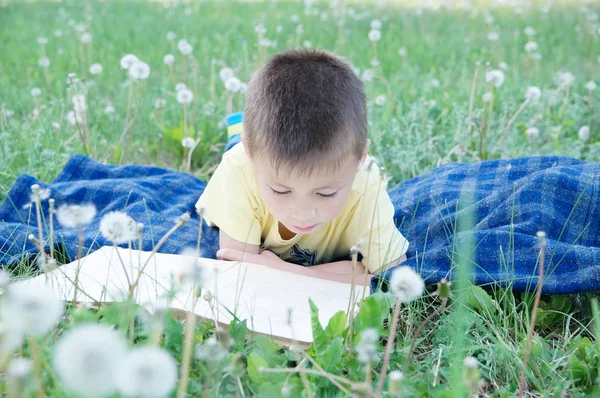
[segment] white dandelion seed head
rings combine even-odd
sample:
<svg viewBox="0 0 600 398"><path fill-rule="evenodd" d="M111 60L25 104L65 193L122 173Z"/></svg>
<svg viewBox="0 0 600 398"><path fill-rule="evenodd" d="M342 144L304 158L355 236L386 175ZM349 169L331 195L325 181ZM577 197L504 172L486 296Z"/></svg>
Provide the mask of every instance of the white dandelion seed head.
<svg viewBox="0 0 600 398"><path fill-rule="evenodd" d="M399 266L393 271L389 281L390 292L402 302L407 302L412 301L418 298L422 295L424 288L424 281L410 266Z"/></svg>
<svg viewBox="0 0 600 398"><path fill-rule="evenodd" d="M234 93L239 92L241 85L241 80L236 77L230 77L225 83L225 88L229 91Z"/></svg>
<svg viewBox="0 0 600 398"><path fill-rule="evenodd" d="M309 40L304 40L303 43L303 47L307 48L311 48L312 46L312 42Z"/></svg>
<svg viewBox="0 0 600 398"><path fill-rule="evenodd" d="M538 61L542 59L542 57L541 53L537 52L533 52L535 53L531 53L530 56L533 59Z"/></svg>
<svg viewBox="0 0 600 398"><path fill-rule="evenodd" d="M74 30L80 33L84 33L87 28L86 24L82 22L78 24L77 23L74 27Z"/></svg>
<svg viewBox="0 0 600 398"><path fill-rule="evenodd" d="M368 39L373 42L379 41L381 38L381 31L376 29L372 29L369 33L368 35Z"/></svg>
<svg viewBox="0 0 600 398"><path fill-rule="evenodd" d="M381 20L377 19L373 19L375 20L372 20L370 25L372 30L381 30L382 26L382 24Z"/></svg>
<svg viewBox="0 0 600 398"><path fill-rule="evenodd" d="M67 389L74 393L85 396L106 396L114 393L117 389L117 379L121 363L126 353L127 345L125 340L119 333L108 326L100 324L87 324L74 327L66 332L55 344L52 362L57 375Z"/></svg>
<svg viewBox="0 0 600 398"><path fill-rule="evenodd" d="M487 11L484 15L484 19L487 24L490 25L494 23L494 17L490 14Z"/></svg>
<svg viewBox="0 0 600 398"><path fill-rule="evenodd" d="M500 62L499 64L499 68L502 70L504 70L508 69L508 64L505 62Z"/></svg>
<svg viewBox="0 0 600 398"><path fill-rule="evenodd" d="M254 29L255 32L260 35L264 35L265 34L267 30L264 26L264 25L260 23L256 25Z"/></svg>
<svg viewBox="0 0 600 398"><path fill-rule="evenodd" d="M299 22L299 18L300 19L298 15L296 14L295 14L290 17L290 20L295 23Z"/></svg>
<svg viewBox="0 0 600 398"><path fill-rule="evenodd" d="M44 285L36 286L30 284L21 283L9 285L5 290L5 296L0 305L1 312L4 319L11 322L11 327L18 329L23 335L40 336L44 335L53 327L57 324L63 313L64 305L62 301L57 298L53 290Z"/></svg>
<svg viewBox="0 0 600 398"><path fill-rule="evenodd" d="M120 211L114 211L108 213L102 217L99 228L101 233L105 238L114 243L117 244L127 243L135 239L137 235L137 224L132 218L125 213Z"/></svg>
<svg viewBox="0 0 600 398"><path fill-rule="evenodd" d="M538 44L534 41L530 41L525 44L524 48L527 53L532 53L537 51L538 49Z"/></svg>
<svg viewBox="0 0 600 398"><path fill-rule="evenodd" d="M163 58L163 63L167 65L171 65L174 63L175 59L175 57L171 54L166 54Z"/></svg>
<svg viewBox="0 0 600 398"><path fill-rule="evenodd" d="M86 44L91 43L93 38L91 33L87 32L81 35L79 39L80 39L81 43Z"/></svg>
<svg viewBox="0 0 600 398"><path fill-rule="evenodd" d="M167 40L171 41L175 40L177 36L176 35L174 32L170 31L169 31L166 36Z"/></svg>
<svg viewBox="0 0 600 398"><path fill-rule="evenodd" d="M494 84L494 86L498 87L502 85L504 81L504 74L501 70L493 69L486 72L486 81Z"/></svg>
<svg viewBox="0 0 600 398"><path fill-rule="evenodd" d="M144 80L148 78L150 74L150 69L149 65L141 61L139 61L133 64L129 69L129 74L133 80Z"/></svg>
<svg viewBox="0 0 600 398"><path fill-rule="evenodd" d="M530 86L526 89L525 96L526 98L534 102L540 100L542 93L539 87L535 86Z"/></svg>
<svg viewBox="0 0 600 398"><path fill-rule="evenodd" d="M228 67L224 67L226 68L222 68L219 72L219 76L223 82L225 82L231 78L234 77L234 73L232 69Z"/></svg>
<svg viewBox="0 0 600 398"><path fill-rule="evenodd" d="M197 345L195 352L196 358L205 362L210 363L220 362L226 358L228 353L227 351L219 342L214 336L209 338L202 344Z"/></svg>
<svg viewBox="0 0 600 398"><path fill-rule="evenodd" d="M24 382L29 376L33 368L33 363L30 359L24 358L15 358L11 360L11 361L7 369L7 374L9 379L16 380L20 382Z"/></svg>
<svg viewBox="0 0 600 398"><path fill-rule="evenodd" d="M48 257L43 255L39 255L36 262L37 263L37 267L46 273L50 272L56 269L58 265L56 260L53 258Z"/></svg>
<svg viewBox="0 0 600 398"><path fill-rule="evenodd" d="M406 57L407 56L407 52L406 48L402 47L398 50L398 54L402 57Z"/></svg>
<svg viewBox="0 0 600 398"><path fill-rule="evenodd" d="M140 61L139 60L135 55L131 54L127 54L121 58L120 63L121 68L124 69L129 70L133 64L134 64Z"/></svg>
<svg viewBox="0 0 600 398"><path fill-rule="evenodd" d="M295 30L297 34L302 34L304 33L304 29L302 24L299 24L296 28Z"/></svg>
<svg viewBox="0 0 600 398"><path fill-rule="evenodd" d="M43 68L47 68L50 66L50 62L49 58L45 57L38 59L38 65Z"/></svg>
<svg viewBox="0 0 600 398"><path fill-rule="evenodd" d="M48 43L48 39L45 37L38 37L36 40L38 44L43 45L47 44Z"/></svg>
<svg viewBox="0 0 600 398"><path fill-rule="evenodd" d="M69 111L66 116L66 118L69 124L74 126L78 124L79 121L81 121L81 118L76 115L74 111Z"/></svg>
<svg viewBox="0 0 600 398"><path fill-rule="evenodd" d="M103 69L102 65L98 63L93 63L95 64L90 65L89 70L90 74L95 75L102 73Z"/></svg>
<svg viewBox="0 0 600 398"><path fill-rule="evenodd" d="M278 33L282 32L283 28L282 25L278 25L276 28L276 32Z"/></svg>
<svg viewBox="0 0 600 398"><path fill-rule="evenodd" d="M177 92L184 89L187 89L187 87L185 83L184 83L181 82L176 84L175 88Z"/></svg>
<svg viewBox="0 0 600 398"><path fill-rule="evenodd" d="M355 348L357 355L357 360L363 364L370 363L374 362L379 360L379 356L377 350L379 339L379 334L376 329L371 328L363 330L360 334L359 340Z"/></svg>
<svg viewBox="0 0 600 398"><path fill-rule="evenodd" d="M575 76L571 73L567 71L558 71L555 76L554 79L556 83L560 86L568 86L572 84L575 80Z"/></svg>
<svg viewBox="0 0 600 398"><path fill-rule="evenodd" d="M23 339L22 332L18 328L14 327L15 325L7 319L3 319L6 317L3 313L3 316L0 316L0 356L6 356L11 354L18 348L21 343Z"/></svg>
<svg viewBox="0 0 600 398"><path fill-rule="evenodd" d="M477 359L476 358L472 356L469 356L464 359L464 366L467 368L474 369L479 367L479 363Z"/></svg>
<svg viewBox="0 0 600 398"><path fill-rule="evenodd" d="M539 129L535 127L530 127L525 130L525 135L528 137L533 138L537 138L539 135Z"/></svg>
<svg viewBox="0 0 600 398"><path fill-rule="evenodd" d="M196 145L196 141L191 137L186 137L182 139L181 144L184 148L191 149L193 149Z"/></svg>
<svg viewBox="0 0 600 398"><path fill-rule="evenodd" d="M482 97L482 101L485 103L489 103L492 99L493 98L493 94L490 92L485 92Z"/></svg>
<svg viewBox="0 0 600 398"><path fill-rule="evenodd" d="M242 82L240 85L240 89L239 92L242 93L246 93L248 88L248 87L247 83Z"/></svg>
<svg viewBox="0 0 600 398"><path fill-rule="evenodd" d="M124 357L120 365L120 371L118 372L117 381L120 392L127 397L159 398L168 396L175 386L178 380L177 363L169 353L163 349L152 346L144 346L132 350Z"/></svg>
<svg viewBox="0 0 600 398"><path fill-rule="evenodd" d="M273 43L270 39L266 38L261 38L259 41L258 45L261 47L270 47L274 44Z"/></svg>
<svg viewBox="0 0 600 398"><path fill-rule="evenodd" d="M536 31L533 27L529 26L527 26L524 30L524 34L527 36L532 36L536 35Z"/></svg>
<svg viewBox="0 0 600 398"><path fill-rule="evenodd" d="M400 382L404 379L404 375L402 371L396 370L393 371L389 373L389 377L390 381L395 382Z"/></svg>
<svg viewBox="0 0 600 398"><path fill-rule="evenodd" d="M0 269L0 290L4 289L10 284L11 280L11 275L9 272L5 271L2 269Z"/></svg>
<svg viewBox="0 0 600 398"><path fill-rule="evenodd" d="M93 220L97 213L96 208L93 204L87 204L85 205L64 205L58 208L56 212L57 220L61 225L67 228L76 228L87 225Z"/></svg>
<svg viewBox="0 0 600 398"><path fill-rule="evenodd" d="M369 81L373 79L374 75L373 71L370 69L365 69L362 74L362 79L365 81Z"/></svg>
<svg viewBox="0 0 600 398"><path fill-rule="evenodd" d="M191 44L186 40L182 39L178 41L177 46L178 50L184 55L188 55L192 53L193 52L193 48Z"/></svg>
<svg viewBox="0 0 600 398"><path fill-rule="evenodd" d="M155 101L154 105L155 109L159 109L163 108L166 104L166 100L162 98L157 98Z"/></svg>
<svg viewBox="0 0 600 398"><path fill-rule="evenodd" d="M58 29L54 31L54 36L57 38L59 38L63 36L63 31L59 29Z"/></svg>
<svg viewBox="0 0 600 398"><path fill-rule="evenodd" d="M584 142L589 140L590 136L590 127L586 125L582 126L581 126L578 131L578 136L580 140L584 141Z"/></svg>
<svg viewBox="0 0 600 398"><path fill-rule="evenodd" d="M370 63L371 66L375 67L379 66L380 63L379 60L374 58L374 59L371 60Z"/></svg>
<svg viewBox="0 0 600 398"><path fill-rule="evenodd" d="M435 78L431 80L430 85L431 87L435 88L439 88L440 86L440 81L437 79Z"/></svg>
<svg viewBox="0 0 600 398"><path fill-rule="evenodd" d="M193 94L189 89L185 88L184 88L180 90L178 90L176 95L178 103L183 104L187 104L193 101Z"/></svg>
<svg viewBox="0 0 600 398"><path fill-rule="evenodd" d="M494 42L499 40L500 36L498 32L490 32L489 34L488 32L487 38L489 41L493 41Z"/></svg>
<svg viewBox="0 0 600 398"><path fill-rule="evenodd" d="M33 88L32 88L30 92L31 96L35 98L35 97L39 97L41 94L41 90L39 88L35 87Z"/></svg>
<svg viewBox="0 0 600 398"><path fill-rule="evenodd" d="M75 94L77 95L73 95L72 100L73 109L75 113L79 115L85 113L87 109L86 99L84 95L82 94Z"/></svg>
<svg viewBox="0 0 600 398"><path fill-rule="evenodd" d="M592 91L596 89L597 88L597 84L593 81L590 81L585 84L585 88L590 91Z"/></svg>
<svg viewBox="0 0 600 398"><path fill-rule="evenodd" d="M432 99L432 100L427 101L427 104L430 108L434 108L437 104L437 102L436 101Z"/></svg>
<svg viewBox="0 0 600 398"><path fill-rule="evenodd" d="M107 104L104 109L104 113L107 115L111 115L115 113L115 107L111 104Z"/></svg>
<svg viewBox="0 0 600 398"><path fill-rule="evenodd" d="M197 250L193 248L185 248L180 253L183 263L178 275L177 278L182 285L190 285L198 287L212 287L213 277L213 272L209 270L209 268L201 263L198 258Z"/></svg>
<svg viewBox="0 0 600 398"><path fill-rule="evenodd" d="M385 105L386 101L386 97L383 95L377 95L375 99L375 104L379 106L381 106Z"/></svg>

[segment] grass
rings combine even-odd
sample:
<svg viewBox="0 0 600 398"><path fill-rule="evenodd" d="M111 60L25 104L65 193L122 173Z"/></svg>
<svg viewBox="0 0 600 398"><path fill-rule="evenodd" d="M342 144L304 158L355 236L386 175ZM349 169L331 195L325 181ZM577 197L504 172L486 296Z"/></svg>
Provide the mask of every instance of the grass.
<svg viewBox="0 0 600 398"><path fill-rule="evenodd" d="M230 67L244 83L268 55L285 48L309 45L327 49L347 58L366 82L373 156L377 156L395 183L414 177L445 163L546 154L563 155L600 162L598 93L585 87L588 81L600 81L600 32L598 28L598 7L572 2L554 2L547 13L542 2L518 8L477 2L469 11L456 6L438 10L408 5L382 8L363 2L350 2L342 20L327 3L317 3L309 13L302 2L193 2L188 4L113 1L20 3L0 0L0 41L3 51L0 74L0 199L4 198L14 180L23 172L50 182L72 154L84 152L98 161L149 164L187 170L186 153L180 142L185 135L200 139L193 153L190 172L206 181L219 161L225 141L224 115L243 107L244 95L227 93L218 74L222 67ZM402 386L404 396L466 396L467 386L462 379L462 360L468 355L477 357L481 379L486 381L479 393L503 398L517 394L534 296L493 287L489 291L458 283L445 313L425 326ZM543 319L537 321L527 371L527 393L531 396L583 396L597 392L600 351L594 335L589 295L542 297ZM260 341L244 341L242 324L231 328L235 343L224 361L215 365L196 360L191 368L189 394L277 396L284 389L294 396L308 385L317 396L334 396L341 391L323 376L289 377L258 372L260 366L283 368L297 364L295 355ZM439 300L429 297L401 307L397 349L392 351L389 369L401 369L417 325L439 305ZM356 381L365 379L364 370L348 349L322 365L327 372ZM130 81L118 62L129 52L150 65L151 75L130 94ZM180 362L183 331L179 323L169 318L161 344ZM67 119L74 91L85 92L88 108L86 125L71 126ZM387 320L390 314L383 298L372 298L359 322ZM185 109L176 101L174 84L184 81L194 94L194 101ZM48 366L43 380L49 396L66 396ZM505 62L503 85L495 87L485 79L486 69L500 69ZM518 114L528 86L537 86L543 91L540 101L527 103ZM374 44L368 40L371 21L377 17L383 23L381 40ZM47 356L57 335L72 324L64 323L40 341ZM175 46L178 39L187 39L193 47L193 56L185 60ZM90 44L81 44L75 26L81 22L93 38ZM572 84L562 85L556 79L558 71L569 71L576 78ZM259 46L261 36L254 28L260 23L267 29L263 36L275 42L272 47ZM538 43L540 60L523 49L528 40ZM299 362L325 359L314 346ZM211 333L211 327L202 324L195 333L200 341ZM172 73L162 60L167 52L176 55ZM337 339L344 339L342 331L321 348L333 352ZM100 62L104 70L98 75L90 75L89 65ZM122 324L113 311L94 315ZM73 71L82 81L69 87L66 76ZM590 138L583 141L578 134L582 126L590 127ZM48 69L38 66L38 60L46 55L51 60ZM528 39L523 29L531 25L537 33ZM166 105L158 110L154 105L157 98L166 99ZM536 126L540 135L527 136L525 130ZM483 94L491 92L494 100L483 103ZM175 41L166 40L169 30L178 34ZM115 113L105 114L106 105L114 105ZM42 92L38 98L30 94L35 86ZM48 38L48 44L37 44L38 37ZM491 32L498 33L498 41L487 38ZM75 321L88 316L73 312ZM125 141L119 139L130 122ZM139 345L147 340L139 333ZM127 152L121 142L130 142Z"/></svg>

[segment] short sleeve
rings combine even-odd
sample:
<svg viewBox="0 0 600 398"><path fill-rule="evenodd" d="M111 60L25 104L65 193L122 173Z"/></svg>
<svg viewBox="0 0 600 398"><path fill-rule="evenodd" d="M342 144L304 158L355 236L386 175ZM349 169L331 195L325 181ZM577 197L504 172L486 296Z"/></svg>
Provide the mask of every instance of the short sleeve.
<svg viewBox="0 0 600 398"><path fill-rule="evenodd" d="M369 185L354 208L354 213L345 234L344 241L351 246L359 243L363 264L372 274L379 269L404 255L408 249L408 242L397 228L394 222L394 208L386 189L386 185L382 180Z"/></svg>
<svg viewBox="0 0 600 398"><path fill-rule="evenodd" d="M262 213L260 202L257 196L250 171L234 158L226 154L214 173L196 204L196 208L203 208L206 218L233 239L247 244L260 245L261 241L261 227L260 218Z"/></svg>

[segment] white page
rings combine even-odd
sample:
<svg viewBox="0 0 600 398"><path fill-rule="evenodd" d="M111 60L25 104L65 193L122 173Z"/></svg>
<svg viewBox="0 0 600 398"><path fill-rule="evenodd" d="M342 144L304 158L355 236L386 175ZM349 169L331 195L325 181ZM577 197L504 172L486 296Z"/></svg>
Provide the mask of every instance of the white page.
<svg viewBox="0 0 600 398"><path fill-rule="evenodd" d="M266 266L245 263L221 261L199 258L198 262L209 276L203 291L210 291L214 298L210 304L202 297L198 299L194 312L201 317L229 324L232 318L227 309L235 314L241 320L246 319L249 330L283 339L307 343L313 342L310 315L309 296L318 307L320 323L325 327L330 318L338 311L347 311L351 288L350 284L313 278L273 269ZM79 302L109 302L123 301L128 295L128 282L121 259L125 265L130 284L134 282L150 253L105 246L80 260L79 285L81 291L76 295ZM167 305L172 308L185 311L192 310L192 288L179 284L179 277L187 264L194 261L193 257L156 253L149 262L139 280L135 298L137 302L150 310L156 305L163 304L168 292L176 290L175 299ZM48 283L62 300L69 301L73 299L75 274L79 264L76 260L48 274ZM20 283L46 284L46 275L42 275ZM355 286L355 297L362 297L363 286ZM288 315L291 308L291 324L288 324ZM357 276L357 280L362 280L362 276Z"/></svg>

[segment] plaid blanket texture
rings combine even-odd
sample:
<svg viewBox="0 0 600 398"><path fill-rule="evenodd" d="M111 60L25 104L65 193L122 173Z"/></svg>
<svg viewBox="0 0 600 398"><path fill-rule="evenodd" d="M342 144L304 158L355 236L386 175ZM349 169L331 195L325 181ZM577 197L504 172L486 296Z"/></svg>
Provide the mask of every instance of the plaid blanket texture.
<svg viewBox="0 0 600 398"><path fill-rule="evenodd" d="M459 263L457 246L468 238L472 238L471 279L477 285L487 285L495 282L502 286L512 285L515 291L533 290L537 285L539 257L538 231L545 231L547 238L543 292L548 293L574 293L600 290L600 164L563 157L527 157L514 159L486 161L472 164L447 164L397 185L388 192L396 209L395 222L410 244L405 264L414 267L429 284L445 277L452 279ZM193 208L206 183L189 174L156 167L133 165L104 165L81 155L74 155L54 181L47 184L25 174L17 179L0 206L0 266L12 266L22 260L36 255L37 251L27 237L31 233L37 236L35 209L30 203L31 185L37 184L50 190L57 205L93 203L98 210L97 216L83 231L84 255L110 243L99 234L99 223L104 214L117 210L124 211L138 222L143 223L143 250L151 250L154 245L174 224L176 218L188 210L191 214L191 220L171 236L158 251L166 253L178 253L187 247L196 247L200 221ZM64 228L55 222L55 242L64 246L71 260L77 258L77 230ZM213 258L218 248L218 230L202 223L202 256ZM48 236L48 200L42 201L44 236ZM469 214L474 224L474 229L462 231L458 228L464 216ZM373 289L382 278L389 278L391 269L372 280Z"/></svg>

